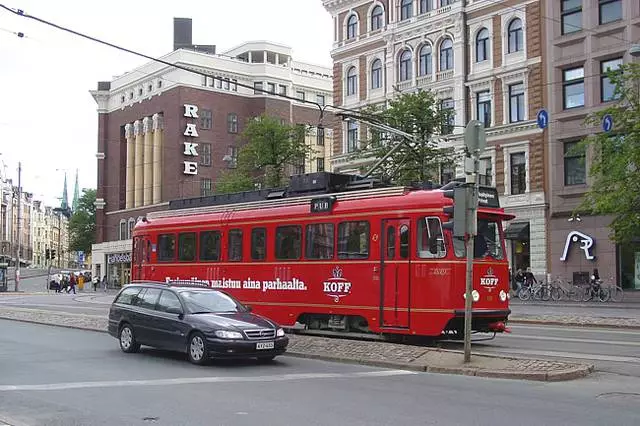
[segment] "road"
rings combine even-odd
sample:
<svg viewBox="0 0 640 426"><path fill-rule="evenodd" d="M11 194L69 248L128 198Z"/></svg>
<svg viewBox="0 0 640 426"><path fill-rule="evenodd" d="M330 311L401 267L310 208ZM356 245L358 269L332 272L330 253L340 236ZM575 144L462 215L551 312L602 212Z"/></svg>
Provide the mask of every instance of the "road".
<svg viewBox="0 0 640 426"><path fill-rule="evenodd" d="M640 330L633 330L560 326L556 325L538 325L510 324L512 333L498 336L493 340L473 344L474 353L491 353L506 354L514 356L532 356L542 358L559 358L567 360L589 361L595 364L598 371L608 372L627 376L640 377ZM106 316L113 295L102 292L87 292L81 294L21 295L5 295L0 298L0 306L10 306L31 309L68 312L79 314L102 316ZM514 313L521 313L525 308L529 312L547 312L556 313L566 311L585 313L593 312L596 316L627 317L640 315L640 310L632 310L624 308L598 308L595 312L586 307L545 306L514 305L512 307ZM455 343L444 345L448 348L460 349L461 345Z"/></svg>
<svg viewBox="0 0 640 426"><path fill-rule="evenodd" d="M115 339L101 333L0 320L0 420L12 425L222 425L431 425L570 425L637 425L637 408L640 401L640 382L634 378L616 376L605 373L571 382L544 383L429 374L307 360L284 356L271 365L257 365L252 362L225 362L203 367L192 366L181 356L148 349L139 354L128 355L121 352Z"/></svg>

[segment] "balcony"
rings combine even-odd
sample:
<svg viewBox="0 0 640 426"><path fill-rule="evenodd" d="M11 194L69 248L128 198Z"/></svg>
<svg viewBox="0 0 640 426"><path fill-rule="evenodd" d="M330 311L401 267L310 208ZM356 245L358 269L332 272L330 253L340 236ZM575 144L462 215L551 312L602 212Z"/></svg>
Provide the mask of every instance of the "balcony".
<svg viewBox="0 0 640 426"><path fill-rule="evenodd" d="M453 78L454 74L454 70L452 68L451 70L447 70L438 72L436 75L436 80L438 81L447 80Z"/></svg>

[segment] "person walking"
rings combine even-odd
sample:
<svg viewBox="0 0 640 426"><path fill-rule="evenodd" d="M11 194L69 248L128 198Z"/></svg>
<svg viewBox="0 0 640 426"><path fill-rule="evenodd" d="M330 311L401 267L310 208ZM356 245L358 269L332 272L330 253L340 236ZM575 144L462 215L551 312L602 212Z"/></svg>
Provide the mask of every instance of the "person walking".
<svg viewBox="0 0 640 426"><path fill-rule="evenodd" d="M72 290L74 295L75 293L76 295L76 278L74 273L71 273L70 276L69 284L69 288L67 289L67 293L70 293Z"/></svg>

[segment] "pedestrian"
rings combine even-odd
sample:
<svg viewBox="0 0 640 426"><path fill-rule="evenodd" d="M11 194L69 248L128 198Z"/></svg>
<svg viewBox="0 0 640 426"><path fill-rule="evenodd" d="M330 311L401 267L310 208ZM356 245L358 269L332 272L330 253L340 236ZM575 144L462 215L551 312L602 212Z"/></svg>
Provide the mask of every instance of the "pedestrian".
<svg viewBox="0 0 640 426"><path fill-rule="evenodd" d="M515 294L518 295L520 290L521 290L526 278L524 273L521 268L518 268L515 275L514 274L515 290Z"/></svg>
<svg viewBox="0 0 640 426"><path fill-rule="evenodd" d="M99 277L96 276L92 281L93 285L93 289L95 293L96 292L98 287L100 283L100 281Z"/></svg>
<svg viewBox="0 0 640 426"><path fill-rule="evenodd" d="M76 293L76 278L74 273L71 273L70 276L69 284L69 288L67 289L67 293L70 293L72 290L75 295Z"/></svg>
<svg viewBox="0 0 640 426"><path fill-rule="evenodd" d="M106 273L103 278L102 283L104 287L104 292L107 292L108 282Z"/></svg>

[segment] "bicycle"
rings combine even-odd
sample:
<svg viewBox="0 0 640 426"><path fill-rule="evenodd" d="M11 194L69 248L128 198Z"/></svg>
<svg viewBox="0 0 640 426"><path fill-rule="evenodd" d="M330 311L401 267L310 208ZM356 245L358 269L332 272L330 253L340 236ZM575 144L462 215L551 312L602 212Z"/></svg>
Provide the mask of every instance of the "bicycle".
<svg viewBox="0 0 640 426"><path fill-rule="evenodd" d="M619 285L615 284L615 279L612 275L608 280L609 282L607 288L609 292L610 296L609 300L613 302L618 302L616 303L622 302L622 301L624 297L624 291Z"/></svg>
<svg viewBox="0 0 640 426"><path fill-rule="evenodd" d="M583 296L582 302L587 302L592 300L596 298L601 302L605 302L609 300L610 296L608 289L601 286L602 280L592 278Z"/></svg>
<svg viewBox="0 0 640 426"><path fill-rule="evenodd" d="M558 276L553 282L551 286L550 293L552 300L557 302L563 299L569 299L575 302L578 302L582 300L584 291L582 287L574 284L570 281L566 281L562 278ZM565 288L568 287L569 289Z"/></svg>

